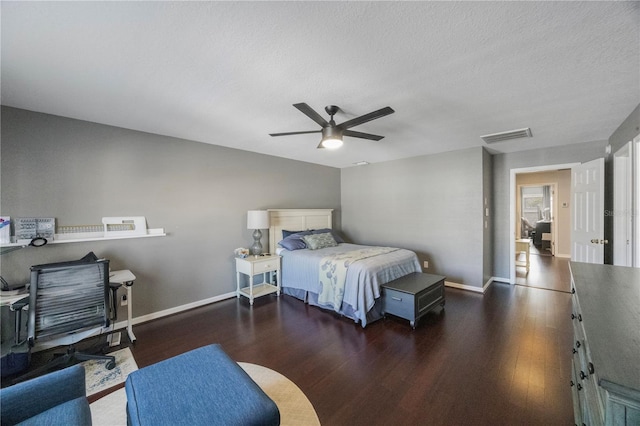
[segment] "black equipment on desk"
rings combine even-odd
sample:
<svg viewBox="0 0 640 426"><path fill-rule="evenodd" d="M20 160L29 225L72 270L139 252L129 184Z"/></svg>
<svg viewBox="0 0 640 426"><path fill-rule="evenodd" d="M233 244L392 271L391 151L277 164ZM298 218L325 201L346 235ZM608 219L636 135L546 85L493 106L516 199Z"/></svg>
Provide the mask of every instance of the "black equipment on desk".
<svg viewBox="0 0 640 426"><path fill-rule="evenodd" d="M14 284L12 285L7 282L1 275L0 277L0 289L3 291L10 291L17 290L21 289L25 287L25 284Z"/></svg>

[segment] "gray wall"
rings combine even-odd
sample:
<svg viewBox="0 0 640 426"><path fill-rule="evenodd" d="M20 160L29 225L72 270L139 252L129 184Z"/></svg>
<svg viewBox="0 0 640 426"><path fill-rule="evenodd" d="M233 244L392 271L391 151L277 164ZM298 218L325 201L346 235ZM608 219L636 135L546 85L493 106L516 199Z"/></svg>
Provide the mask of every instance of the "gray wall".
<svg viewBox="0 0 640 426"><path fill-rule="evenodd" d="M628 142L633 140L640 132L640 103L635 109L616 130L609 139L609 143L611 146L611 154L606 158L605 165L605 174L606 178L605 187L605 210L611 212L614 210L614 204L613 195L614 187L613 178L614 174L613 169L613 154ZM609 264L613 264L613 249L614 245L613 241L614 237L613 228L613 215L608 213L605 217L605 238L609 239L609 244L605 246L605 263Z"/></svg>
<svg viewBox="0 0 640 426"><path fill-rule="evenodd" d="M222 295L235 290L233 250L238 247L247 247L252 243L251 230L246 230L246 211L252 209L279 208L335 208L334 225L340 228L340 169L333 168L227 148L11 108L2 107L1 181L2 187L0 213L13 217L55 217L59 225L99 224L104 216L146 216L149 228L166 228L167 237L52 245L15 251L1 257L1 273L10 282L27 281L29 265L47 262L79 258L90 251L111 260L111 269L131 269L137 277L133 292L135 317ZM263 246L268 248L268 234L264 231Z"/></svg>
<svg viewBox="0 0 640 426"><path fill-rule="evenodd" d="M470 149L342 169L342 228L347 237L356 243L397 246L413 250L418 254L421 264L425 260L429 261L428 272L446 275L448 281L469 286L482 287L485 270L483 263L486 235L483 231L483 196L489 185L484 181L483 166L490 168L490 159L485 158L483 148Z"/></svg>
<svg viewBox="0 0 640 426"><path fill-rule="evenodd" d="M510 233L509 224L510 204L510 170L512 169L584 162L604 157L607 141L599 141L558 147L495 155L493 159L493 172L494 180L493 184L494 206L495 213L494 220L494 277L508 279L510 274L510 245L513 237Z"/></svg>

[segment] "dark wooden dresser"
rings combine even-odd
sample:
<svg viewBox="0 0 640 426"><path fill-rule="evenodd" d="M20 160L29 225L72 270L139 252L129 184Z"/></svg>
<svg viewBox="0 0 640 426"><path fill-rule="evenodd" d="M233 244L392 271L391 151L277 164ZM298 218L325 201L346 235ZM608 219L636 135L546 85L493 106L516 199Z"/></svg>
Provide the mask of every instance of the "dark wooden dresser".
<svg viewBox="0 0 640 426"><path fill-rule="evenodd" d="M571 388L573 396L575 423L579 425L595 426L604 425L640 425L640 269L636 268L570 262L572 285L572 307L571 318L574 333Z"/></svg>

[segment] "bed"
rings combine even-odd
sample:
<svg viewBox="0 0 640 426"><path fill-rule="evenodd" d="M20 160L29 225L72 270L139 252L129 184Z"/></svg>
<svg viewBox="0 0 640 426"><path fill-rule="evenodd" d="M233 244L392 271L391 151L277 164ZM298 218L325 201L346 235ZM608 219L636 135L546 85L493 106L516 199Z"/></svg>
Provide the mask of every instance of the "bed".
<svg viewBox="0 0 640 426"><path fill-rule="evenodd" d="M409 250L390 247L373 247L341 242L340 235L334 234L338 245L313 249L306 248L286 250L277 244L283 239L283 231L306 231L313 230L314 235L332 233L332 209L270 209L269 250L282 256L281 286L283 293L294 297L312 305L335 312L351 319L363 327L381 317L380 306L381 285L414 272L422 272L416 253ZM344 283L332 293L327 290L333 287L326 282L327 274L319 272L321 267L332 271L332 280L339 276ZM345 268L339 274L336 269Z"/></svg>

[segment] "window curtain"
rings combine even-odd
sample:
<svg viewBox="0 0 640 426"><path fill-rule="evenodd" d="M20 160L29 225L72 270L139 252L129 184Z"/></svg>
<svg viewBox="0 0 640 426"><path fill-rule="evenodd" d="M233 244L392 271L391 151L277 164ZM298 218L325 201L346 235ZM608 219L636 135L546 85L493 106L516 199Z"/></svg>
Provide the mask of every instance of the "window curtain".
<svg viewBox="0 0 640 426"><path fill-rule="evenodd" d="M541 215L541 219L547 221L551 221L551 186L547 185L542 187L543 193L543 198Z"/></svg>

